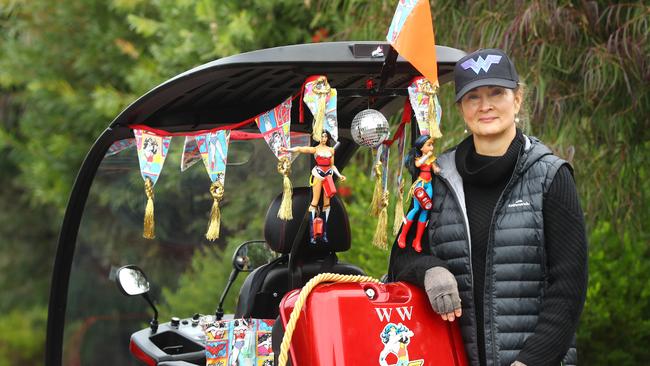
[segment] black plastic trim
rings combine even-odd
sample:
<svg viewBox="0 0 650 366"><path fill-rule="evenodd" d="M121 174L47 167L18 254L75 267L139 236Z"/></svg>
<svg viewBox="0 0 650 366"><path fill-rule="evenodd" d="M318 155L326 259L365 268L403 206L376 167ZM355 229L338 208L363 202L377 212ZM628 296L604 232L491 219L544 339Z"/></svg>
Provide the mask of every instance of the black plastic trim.
<svg viewBox="0 0 650 366"><path fill-rule="evenodd" d="M76 178L68 203L59 238L52 277L49 302L45 356L45 366L58 366L62 364L63 339L69 280L75 250L78 231L86 201L96 172L106 152L113 142L121 139L133 137L133 131L127 128L109 128L98 138L87 155Z"/></svg>

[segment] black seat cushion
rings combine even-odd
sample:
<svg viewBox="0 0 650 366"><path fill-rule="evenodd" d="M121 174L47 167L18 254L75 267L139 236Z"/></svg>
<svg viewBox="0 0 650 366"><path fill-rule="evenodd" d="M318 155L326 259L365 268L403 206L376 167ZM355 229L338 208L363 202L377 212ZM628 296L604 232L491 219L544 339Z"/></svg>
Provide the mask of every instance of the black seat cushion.
<svg viewBox="0 0 650 366"><path fill-rule="evenodd" d="M264 266L257 269L248 276L241 288L235 318L251 318L274 319L279 315L279 305L282 298L290 289L289 281L290 275L287 263L281 263L265 265L274 267L265 272ZM337 263L331 264L325 259L306 262L299 267L300 281L296 287L302 287L312 278L321 273L334 273L352 275L366 275L360 267L345 263ZM251 289L256 287L259 289L252 293ZM255 285L256 281L261 281L261 285ZM257 278L261 276L265 278Z"/></svg>
<svg viewBox="0 0 650 366"><path fill-rule="evenodd" d="M307 209L311 198L311 187L301 187L293 189L293 220L286 221L278 218L277 214L282 198L281 194L274 199L267 211L264 232L265 239L271 249L284 255L270 263L254 270L246 279L240 290L235 317L273 319L279 315L278 307L282 298L290 289L303 287L305 283L318 274L327 272L344 274L361 275L365 274L359 267L343 263L339 263L335 253L349 250L351 242L349 220L342 202L335 195L330 201L330 215L325 227L327 231L328 243L309 244L309 227L304 227L300 240L295 240L302 225L309 226ZM290 255L295 256L292 260L294 264L293 272L289 267ZM297 248L291 249L295 241Z"/></svg>

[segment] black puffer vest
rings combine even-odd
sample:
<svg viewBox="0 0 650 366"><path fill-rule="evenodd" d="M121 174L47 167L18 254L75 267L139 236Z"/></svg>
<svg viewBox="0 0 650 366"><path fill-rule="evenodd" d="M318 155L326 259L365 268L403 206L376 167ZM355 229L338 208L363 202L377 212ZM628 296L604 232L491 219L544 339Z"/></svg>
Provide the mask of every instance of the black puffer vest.
<svg viewBox="0 0 650 366"><path fill-rule="evenodd" d="M469 361L473 365L479 365L475 313L473 298L473 276L485 276L484 313L486 366L509 366L515 359L528 337L534 332L546 284L547 273L544 242L543 203L544 197L558 169L567 162L553 155L551 151L535 138L525 137L524 149L517 162L513 175L497 203L492 217L486 257L486 273L472 273L471 258L471 248L462 180L455 167L455 151L446 152L437 159L442 172L434 180L433 208L430 212L428 232L431 253L446 262L458 283L464 315L459 319ZM564 365L577 365L577 351L573 346L568 352L564 360Z"/></svg>

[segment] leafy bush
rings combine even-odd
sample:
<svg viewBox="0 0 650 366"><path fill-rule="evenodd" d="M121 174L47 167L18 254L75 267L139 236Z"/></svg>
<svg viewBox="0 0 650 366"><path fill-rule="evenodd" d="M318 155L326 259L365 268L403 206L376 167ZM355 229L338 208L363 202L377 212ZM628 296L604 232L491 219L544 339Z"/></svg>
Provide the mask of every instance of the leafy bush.
<svg viewBox="0 0 650 366"><path fill-rule="evenodd" d="M47 315L47 309L41 306L25 309L16 309L0 317L0 366L38 364L42 364L42 350L45 340L45 331Z"/></svg>

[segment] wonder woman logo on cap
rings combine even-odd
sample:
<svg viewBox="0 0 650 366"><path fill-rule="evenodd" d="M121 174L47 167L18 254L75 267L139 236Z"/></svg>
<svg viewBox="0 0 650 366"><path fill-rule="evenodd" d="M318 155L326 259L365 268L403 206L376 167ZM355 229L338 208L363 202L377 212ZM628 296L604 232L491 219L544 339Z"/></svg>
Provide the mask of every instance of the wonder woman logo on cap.
<svg viewBox="0 0 650 366"><path fill-rule="evenodd" d="M470 58L461 64L464 70L472 69L477 76L480 72L480 70L484 70L487 74L492 64L498 64L503 56L495 55L487 55L485 59L480 55L476 60Z"/></svg>

